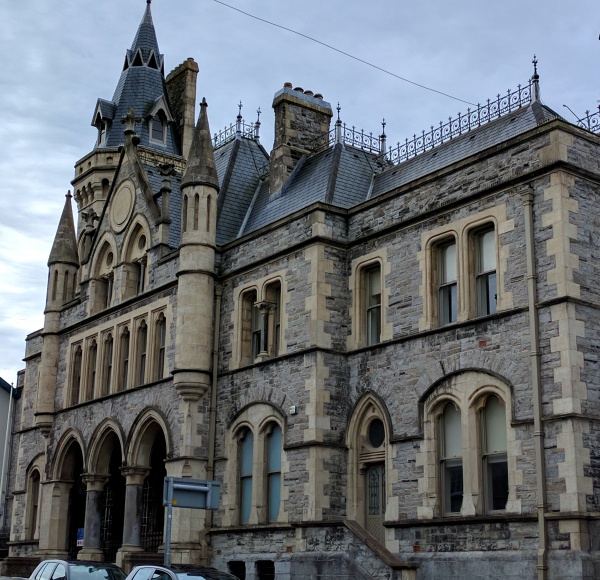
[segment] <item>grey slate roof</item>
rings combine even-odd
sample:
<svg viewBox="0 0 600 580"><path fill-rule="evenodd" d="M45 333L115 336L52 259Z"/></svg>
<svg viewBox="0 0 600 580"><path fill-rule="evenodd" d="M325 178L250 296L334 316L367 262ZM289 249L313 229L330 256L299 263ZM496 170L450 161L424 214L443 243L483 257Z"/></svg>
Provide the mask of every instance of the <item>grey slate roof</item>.
<svg viewBox="0 0 600 580"><path fill-rule="evenodd" d="M217 244L222 245L237 238L259 183L259 170L269 160L255 140L241 138L232 141L215 152L215 160L221 189L218 199L219 210L217 232Z"/></svg>
<svg viewBox="0 0 600 580"><path fill-rule="evenodd" d="M0 388L9 393L13 390L10 384L0 377Z"/></svg>
<svg viewBox="0 0 600 580"><path fill-rule="evenodd" d="M328 202L343 208L349 208L367 200L372 183L371 198L379 195L516 136L558 116L555 112L546 106L534 103L441 145L432 150L383 171L371 154L349 146L343 146L335 175L333 196L327 199L328 189L332 182L330 178L334 169L335 159L335 148L330 148L306 159L302 166L292 174L282 191L273 195L269 194L268 184L261 188L243 232L249 233L276 221L318 201ZM222 238L217 242L221 244L234 238Z"/></svg>
<svg viewBox="0 0 600 580"><path fill-rule="evenodd" d="M450 141L432 150L391 168L376 176L372 196L377 196L444 167L516 136L536 127L539 123L558 117L556 113L546 106L535 105L521 109ZM538 120L533 109L538 106Z"/></svg>
<svg viewBox="0 0 600 580"><path fill-rule="evenodd" d="M141 145L172 154L181 155L175 123L168 123L167 136L165 145L149 141L149 124L146 118L154 103L163 95L168 105L169 102L162 65L163 59L159 52L158 45L150 11L149 3L127 57L126 67L122 72L111 102L99 98L100 111L104 119L109 121L106 139L100 147L116 147L125 142L121 120L126 115L129 108L133 108L137 116L143 119L136 127L136 131L141 140ZM138 48L143 54L143 64L134 66L133 64ZM148 67L150 56L153 51L159 68Z"/></svg>

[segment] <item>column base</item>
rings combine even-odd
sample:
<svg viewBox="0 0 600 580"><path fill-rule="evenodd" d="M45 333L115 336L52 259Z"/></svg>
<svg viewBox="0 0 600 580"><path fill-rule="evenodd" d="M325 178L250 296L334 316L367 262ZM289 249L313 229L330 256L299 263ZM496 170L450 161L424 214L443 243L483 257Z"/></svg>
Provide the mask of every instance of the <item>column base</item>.
<svg viewBox="0 0 600 580"><path fill-rule="evenodd" d="M116 557L116 565L120 567L127 575L134 566L133 559L135 555L140 553L144 551L141 546L131 545L122 545L117 552Z"/></svg>
<svg viewBox="0 0 600 580"><path fill-rule="evenodd" d="M84 560L98 562L104 562L104 553L102 549L98 548L87 547L83 547L79 552L77 556L77 560Z"/></svg>

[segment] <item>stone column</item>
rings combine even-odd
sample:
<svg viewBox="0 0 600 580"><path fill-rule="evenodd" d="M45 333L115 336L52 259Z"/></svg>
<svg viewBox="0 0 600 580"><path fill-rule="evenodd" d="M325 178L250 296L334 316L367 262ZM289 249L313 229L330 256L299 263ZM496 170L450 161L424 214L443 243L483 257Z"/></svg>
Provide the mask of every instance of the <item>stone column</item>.
<svg viewBox="0 0 600 580"><path fill-rule="evenodd" d="M69 493L73 485L72 481L51 481L42 483L42 512L40 516L40 521L45 522L40 528L39 549L37 553L42 559L65 559L67 555L67 530L69 502Z"/></svg>
<svg viewBox="0 0 600 580"><path fill-rule="evenodd" d="M117 565L126 570L130 570L131 566L129 554L136 552L142 552L140 536L143 505L143 485L145 477L149 474L150 469L146 467L133 466L121 468L121 470L126 479L125 510L124 515L123 542L121 547L117 553Z"/></svg>
<svg viewBox="0 0 600 580"><path fill-rule="evenodd" d="M261 361L270 358L269 345L270 338L269 334L270 327L269 318L276 304L267 301L263 301L256 304L260 311L261 319L261 341L260 350L258 357Z"/></svg>
<svg viewBox="0 0 600 580"><path fill-rule="evenodd" d="M103 552L101 544L101 532L102 510L101 502L105 484L109 478L107 475L85 474L83 479L87 486L86 503L86 509L84 529L84 544L82 549L77 556L79 560L103 561Z"/></svg>

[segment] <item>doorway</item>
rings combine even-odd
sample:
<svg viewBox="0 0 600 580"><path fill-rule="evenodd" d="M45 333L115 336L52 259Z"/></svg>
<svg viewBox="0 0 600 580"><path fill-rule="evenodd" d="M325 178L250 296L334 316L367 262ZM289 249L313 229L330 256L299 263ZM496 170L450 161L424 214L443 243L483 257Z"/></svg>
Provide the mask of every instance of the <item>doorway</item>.
<svg viewBox="0 0 600 580"><path fill-rule="evenodd" d="M384 531L383 524L386 506L385 503L386 494L385 483L385 463L379 463L375 464L368 464L365 472L366 508L365 518L367 531L376 539L384 545Z"/></svg>

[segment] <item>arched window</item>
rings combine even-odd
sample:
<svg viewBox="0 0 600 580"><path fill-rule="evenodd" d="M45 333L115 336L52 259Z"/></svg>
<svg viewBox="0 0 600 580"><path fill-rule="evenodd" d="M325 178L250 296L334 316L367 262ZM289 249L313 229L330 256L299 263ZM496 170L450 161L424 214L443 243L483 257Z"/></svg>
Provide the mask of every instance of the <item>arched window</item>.
<svg viewBox="0 0 600 580"><path fill-rule="evenodd" d="M39 510L40 488L40 472L36 469L29 475L28 498L28 509L29 507L27 522L28 527L27 534L27 539L37 539L38 515Z"/></svg>
<svg viewBox="0 0 600 580"><path fill-rule="evenodd" d="M112 334L109 334L105 342L104 357L104 395L109 395L110 393L112 373L113 359L113 341Z"/></svg>
<svg viewBox="0 0 600 580"><path fill-rule="evenodd" d="M91 344L89 349L88 370L88 400L94 399L95 394L96 382L97 360L97 345L96 340L93 340Z"/></svg>
<svg viewBox="0 0 600 580"><path fill-rule="evenodd" d="M451 403L447 403L440 418L440 470L442 482L442 496L443 513L447 515L451 514L460 513L463 497L462 437L461 432L461 412Z"/></svg>
<svg viewBox="0 0 600 580"><path fill-rule="evenodd" d="M152 140L157 141L164 143L165 139L165 122L164 113L160 110L154 117L151 121L151 136Z"/></svg>
<svg viewBox="0 0 600 580"><path fill-rule="evenodd" d="M73 289L72 293L73 299L76 295L77 293L77 272L75 272L73 276Z"/></svg>
<svg viewBox="0 0 600 580"><path fill-rule="evenodd" d="M380 343L381 331L381 268L378 263L377 265L366 268L364 272L364 295L366 330L366 342L368 346Z"/></svg>
<svg viewBox="0 0 600 580"><path fill-rule="evenodd" d="M145 321L142 321L138 329L138 352L137 385L143 385L145 382L146 360L147 350L147 326Z"/></svg>
<svg viewBox="0 0 600 580"><path fill-rule="evenodd" d="M268 518L270 522L277 521L280 509L281 491L281 463L282 441L282 431L280 425L274 425L267 439L267 453L268 457L267 462L267 470Z"/></svg>
<svg viewBox="0 0 600 580"><path fill-rule="evenodd" d="M505 510L509 492L507 452L506 414L505 407L496 396L491 395L487 400L485 406L481 412L482 458L483 464L482 468L484 479L484 487L487 511Z"/></svg>
<svg viewBox="0 0 600 580"><path fill-rule="evenodd" d="M63 302L67 302L69 298L68 294L69 290L69 283L68 281L69 275L68 271L65 271L64 275L63 284Z"/></svg>
<svg viewBox="0 0 600 580"><path fill-rule="evenodd" d="M125 328L121 336L120 343L120 371L119 375L120 383L120 390L126 390L128 385L129 359L130 337L129 329Z"/></svg>
<svg viewBox="0 0 600 580"><path fill-rule="evenodd" d="M57 293L58 279L58 272L59 271L55 270L53 279L52 294L52 301L56 300Z"/></svg>
<svg viewBox="0 0 600 580"><path fill-rule="evenodd" d="M183 203L182 218L182 233L185 233L187 230L188 205L188 199L187 195L184 195Z"/></svg>
<svg viewBox="0 0 600 580"><path fill-rule="evenodd" d="M155 380L159 380L163 378L165 369L166 347L166 320L164 315L162 312L159 316L157 323L156 342L156 373Z"/></svg>
<svg viewBox="0 0 600 580"><path fill-rule="evenodd" d="M197 193L194 197L194 207L193 224L193 228L194 230L198 230L199 218L199 196Z"/></svg>
<svg viewBox="0 0 600 580"><path fill-rule="evenodd" d="M210 221L211 201L211 197L210 194L207 198L207 203L206 224L206 231L210 233Z"/></svg>
<svg viewBox="0 0 600 580"><path fill-rule="evenodd" d="M240 445L240 505L241 523L246 525L249 521L252 505L252 484L253 462L253 458L254 436L248 428L244 433Z"/></svg>
<svg viewBox="0 0 600 580"><path fill-rule="evenodd" d="M75 348L73 360L72 375L72 386L71 405L76 405L79 401L81 385L82 367L82 350L80 344Z"/></svg>

